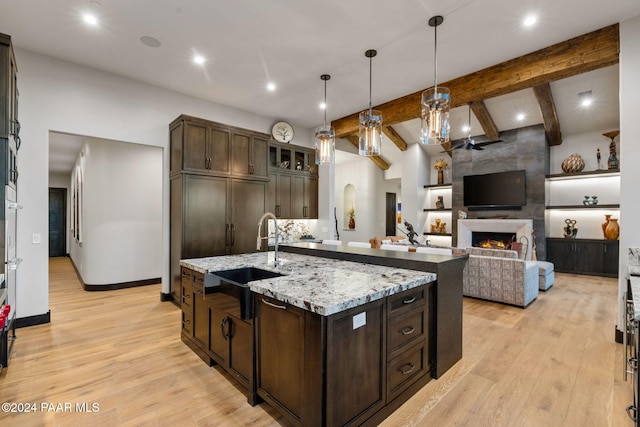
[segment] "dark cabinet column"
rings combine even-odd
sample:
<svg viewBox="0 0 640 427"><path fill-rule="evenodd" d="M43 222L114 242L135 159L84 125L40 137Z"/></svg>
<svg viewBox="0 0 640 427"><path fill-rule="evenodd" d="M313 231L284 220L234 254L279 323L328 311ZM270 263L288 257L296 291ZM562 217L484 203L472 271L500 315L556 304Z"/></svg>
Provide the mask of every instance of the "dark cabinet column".
<svg viewBox="0 0 640 427"><path fill-rule="evenodd" d="M231 208L231 252L235 254L242 253L256 252L256 240L259 220L266 210L266 194L267 186L266 182L258 181L249 181L232 179L231 184L232 188L231 193L232 196L230 204Z"/></svg>

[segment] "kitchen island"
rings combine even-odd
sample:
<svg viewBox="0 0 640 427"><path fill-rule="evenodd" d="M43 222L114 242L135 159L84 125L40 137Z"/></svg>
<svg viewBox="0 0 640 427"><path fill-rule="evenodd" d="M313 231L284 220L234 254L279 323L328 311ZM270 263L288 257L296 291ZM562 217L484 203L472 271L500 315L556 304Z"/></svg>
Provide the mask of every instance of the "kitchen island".
<svg viewBox="0 0 640 427"><path fill-rule="evenodd" d="M296 425L376 425L436 375L437 358L457 360L461 357L461 333L447 338L444 348L460 348L459 354L445 355L438 351L437 305L441 286L456 288L457 284L444 284L437 275L438 266L459 271L460 282L465 257L429 256L411 253L399 258L380 250L338 251L316 244L281 246L284 264L276 268L266 262L273 252L188 260L181 261L187 303L183 305L183 340L206 361L219 363L239 380L248 390L250 404L263 399ZM242 269L250 267L273 272L282 276L248 282L254 300L244 310L219 288L220 283L206 279L214 272ZM348 259L363 255L374 257L363 263ZM459 305L463 301L460 284ZM451 347L450 341L460 341Z"/></svg>

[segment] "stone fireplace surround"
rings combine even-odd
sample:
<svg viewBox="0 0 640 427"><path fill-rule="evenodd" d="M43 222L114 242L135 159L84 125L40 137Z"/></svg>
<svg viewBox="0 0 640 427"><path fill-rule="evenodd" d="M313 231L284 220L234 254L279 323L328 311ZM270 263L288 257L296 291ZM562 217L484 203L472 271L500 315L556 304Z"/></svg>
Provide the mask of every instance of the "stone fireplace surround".
<svg viewBox="0 0 640 427"><path fill-rule="evenodd" d="M517 242L527 242L527 251L525 256L525 260L532 260L532 239L531 235L533 231L533 219L459 219L457 224L458 248L467 248L472 246L472 232L508 232L515 233ZM526 240L520 238L526 236Z"/></svg>

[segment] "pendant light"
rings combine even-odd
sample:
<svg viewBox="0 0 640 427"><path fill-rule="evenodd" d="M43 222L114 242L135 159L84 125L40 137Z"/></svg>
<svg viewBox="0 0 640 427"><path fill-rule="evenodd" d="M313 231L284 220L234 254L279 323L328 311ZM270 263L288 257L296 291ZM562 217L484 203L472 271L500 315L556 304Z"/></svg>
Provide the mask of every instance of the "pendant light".
<svg viewBox="0 0 640 427"><path fill-rule="evenodd" d="M441 16L434 16L428 20L429 26L434 27L435 33L434 64L434 86L426 90L422 93L421 108L422 112L421 129L421 140L422 144L439 145L450 141L450 125L449 121L450 101L450 92L448 88L444 87L438 87L437 82L437 28L445 19Z"/></svg>
<svg viewBox="0 0 640 427"><path fill-rule="evenodd" d="M381 112L372 109L371 97L372 87L372 58L377 55L377 50L366 50L365 55L370 60L370 86L369 109L364 111L359 114L359 155L371 157L371 156L380 156L381 148L382 120Z"/></svg>
<svg viewBox="0 0 640 427"><path fill-rule="evenodd" d="M326 113L327 109L326 94L327 81L332 77L328 74L324 74L319 77L324 81L324 119L323 126L317 128L315 132L315 150L316 164L320 165L323 164L330 164L334 162L335 148L335 132L333 127L327 126Z"/></svg>

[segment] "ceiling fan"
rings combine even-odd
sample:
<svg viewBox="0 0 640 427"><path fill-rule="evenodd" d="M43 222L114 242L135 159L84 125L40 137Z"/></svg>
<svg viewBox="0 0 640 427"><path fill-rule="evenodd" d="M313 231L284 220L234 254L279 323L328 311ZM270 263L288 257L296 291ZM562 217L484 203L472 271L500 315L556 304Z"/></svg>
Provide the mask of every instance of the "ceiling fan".
<svg viewBox="0 0 640 427"><path fill-rule="evenodd" d="M484 150L483 146L505 141L501 139L487 141L475 142L471 137L471 102L468 105L468 137L465 139L453 145L451 149L456 149L463 148L469 150L473 149L478 150Z"/></svg>

